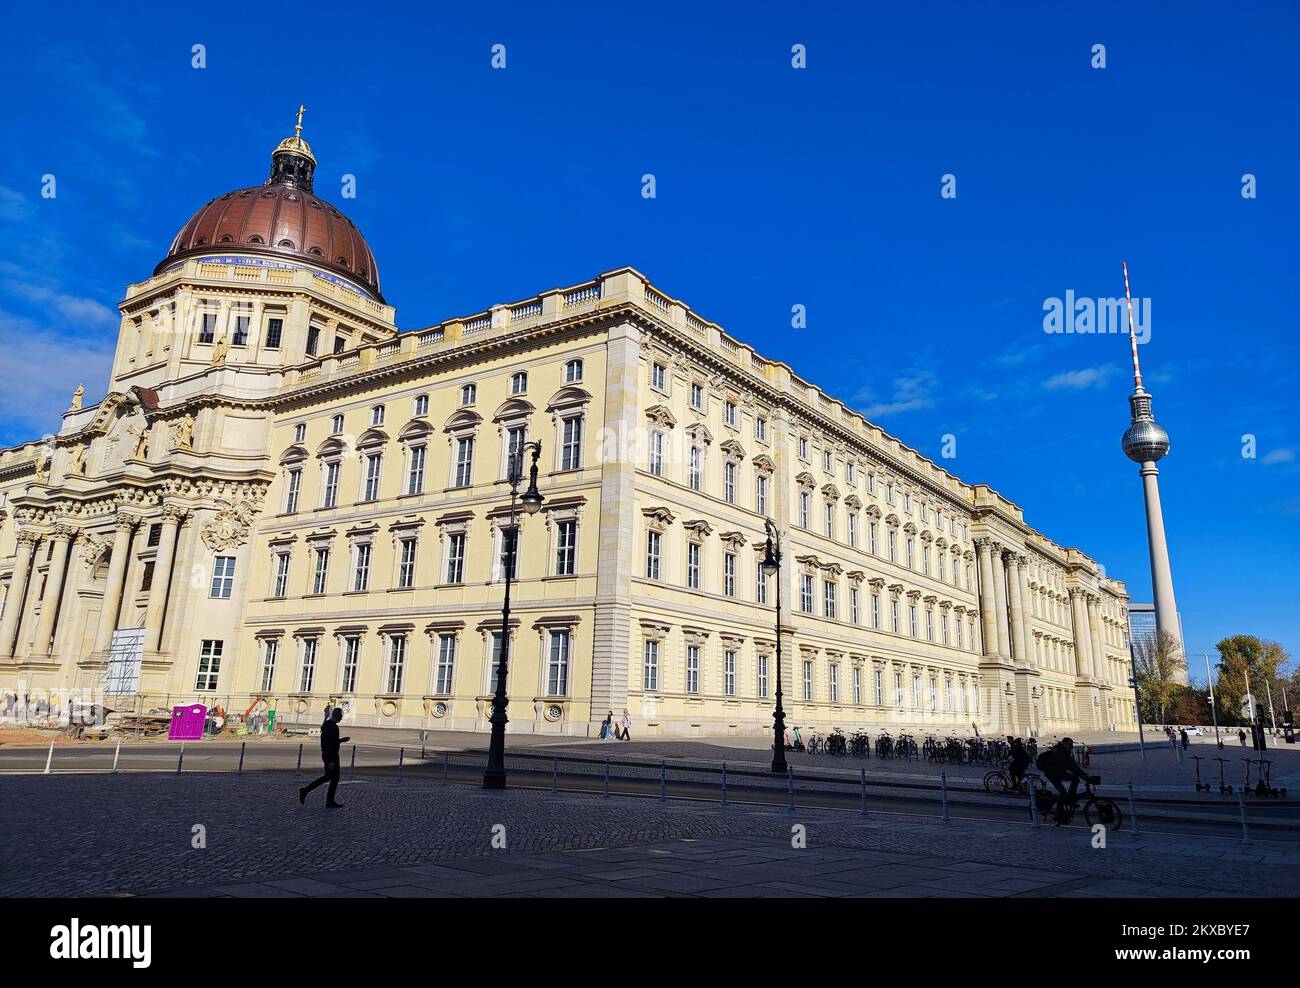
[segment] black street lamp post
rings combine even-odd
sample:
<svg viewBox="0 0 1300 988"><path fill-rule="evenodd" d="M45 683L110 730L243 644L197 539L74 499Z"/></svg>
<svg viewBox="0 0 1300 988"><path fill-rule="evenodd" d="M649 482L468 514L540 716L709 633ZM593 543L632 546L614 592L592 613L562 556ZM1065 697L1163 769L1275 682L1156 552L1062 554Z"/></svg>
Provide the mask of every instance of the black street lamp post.
<svg viewBox="0 0 1300 988"><path fill-rule="evenodd" d="M782 704L783 691L782 686L781 611L781 591L780 568L782 556L777 530L771 520L765 519L767 538L765 556L761 564L764 574L776 574L776 682L774 720L774 745L771 769L773 773L786 774L788 770L785 754L785 717Z"/></svg>
<svg viewBox="0 0 1300 988"><path fill-rule="evenodd" d="M505 727L507 723L507 681L510 638L510 592L516 563L520 526L516 513L518 500L528 514L536 514L544 501L537 488L538 464L541 448L540 441L526 443L509 456L508 475L511 494L510 524L506 551L504 600L502 613L501 642L496 684L491 719L491 735L488 760L483 779L483 789L506 789L506 773L504 761ZM517 493L522 479L523 454L531 448L532 458L529 485L521 498Z"/></svg>

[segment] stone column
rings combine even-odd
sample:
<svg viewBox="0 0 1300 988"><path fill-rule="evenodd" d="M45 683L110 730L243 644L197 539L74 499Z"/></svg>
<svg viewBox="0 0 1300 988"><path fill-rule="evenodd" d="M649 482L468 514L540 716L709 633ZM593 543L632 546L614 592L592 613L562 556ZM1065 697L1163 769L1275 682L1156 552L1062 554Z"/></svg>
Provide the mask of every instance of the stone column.
<svg viewBox="0 0 1300 988"><path fill-rule="evenodd" d="M1106 673L1107 664L1105 659L1104 640L1100 628L1098 610L1098 599L1095 595L1089 594L1086 599L1086 607L1089 624L1089 630L1092 648L1091 654L1094 679L1103 682L1107 682Z"/></svg>
<svg viewBox="0 0 1300 988"><path fill-rule="evenodd" d="M1093 678L1091 639L1087 622L1084 598L1084 591L1078 588L1071 588L1069 592L1072 606L1076 668L1075 673L1078 678Z"/></svg>
<svg viewBox="0 0 1300 988"><path fill-rule="evenodd" d="M49 655L51 651L55 617L58 612L61 589L72 542L77 534L76 529L66 525L57 525L49 536L53 546L40 613L33 640L32 654L38 656Z"/></svg>
<svg viewBox="0 0 1300 988"><path fill-rule="evenodd" d="M1021 557L1012 551L1006 555L1006 564L1010 597L1010 626L1016 664L1023 666L1032 665L1025 627L1025 617L1023 607Z"/></svg>
<svg viewBox="0 0 1300 988"><path fill-rule="evenodd" d="M102 607L96 637L96 652L106 652L111 645L121 598L128 559L127 558L132 532L139 520L132 515L118 514L116 520L116 528L105 585Z"/></svg>
<svg viewBox="0 0 1300 988"><path fill-rule="evenodd" d="M979 598L983 654L996 657L998 645L997 626L995 612L994 578L991 557L991 545L990 540L982 538L976 540L980 581Z"/></svg>
<svg viewBox="0 0 1300 988"><path fill-rule="evenodd" d="M9 657L15 653L16 649L15 639L21 614L25 603L26 591L30 576L31 562L39 537L36 533L20 530L17 534L17 544L14 570L11 577L9 593L3 617L0 621L0 656Z"/></svg>
<svg viewBox="0 0 1300 988"><path fill-rule="evenodd" d="M1006 572L1002 557L1002 547L994 542L992 551L994 602L997 634L997 654L1002 659L1009 660L1011 649L1010 635L1008 621L1008 609Z"/></svg>
<svg viewBox="0 0 1300 988"><path fill-rule="evenodd" d="M184 514L183 510L173 505L164 504L162 511L161 534L154 565L153 575L146 609L144 650L155 652L159 649L164 608L171 580L171 573L178 528Z"/></svg>

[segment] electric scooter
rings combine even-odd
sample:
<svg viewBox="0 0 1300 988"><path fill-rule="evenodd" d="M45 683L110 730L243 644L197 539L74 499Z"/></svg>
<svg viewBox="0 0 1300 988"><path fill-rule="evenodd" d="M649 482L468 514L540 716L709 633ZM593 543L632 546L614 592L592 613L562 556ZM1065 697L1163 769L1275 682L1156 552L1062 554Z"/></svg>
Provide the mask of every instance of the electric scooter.
<svg viewBox="0 0 1300 988"><path fill-rule="evenodd" d="M1224 766L1227 759L1218 756L1215 760L1220 763L1220 783L1219 790L1222 795L1231 795L1234 791L1234 787L1225 783L1224 772Z"/></svg>
<svg viewBox="0 0 1300 988"><path fill-rule="evenodd" d="M1199 771L1199 762L1203 756L1191 756L1195 762L1195 772L1196 776L1195 789L1198 793L1203 791L1207 793L1212 789L1210 783L1202 783Z"/></svg>

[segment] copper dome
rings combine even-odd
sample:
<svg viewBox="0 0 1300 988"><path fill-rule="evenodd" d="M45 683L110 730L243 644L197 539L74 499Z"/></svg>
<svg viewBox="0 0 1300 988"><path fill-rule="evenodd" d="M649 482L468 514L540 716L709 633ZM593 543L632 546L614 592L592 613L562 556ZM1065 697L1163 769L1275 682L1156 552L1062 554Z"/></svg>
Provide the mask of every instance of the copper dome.
<svg viewBox="0 0 1300 988"><path fill-rule="evenodd" d="M382 303L377 265L366 240L352 222L335 207L313 195L312 180L316 162L306 142L295 136L281 143L273 154L271 174L263 185L235 190L213 199L198 210L180 230L164 259L155 268L155 275L181 258L229 251L301 262L336 273L364 289Z"/></svg>

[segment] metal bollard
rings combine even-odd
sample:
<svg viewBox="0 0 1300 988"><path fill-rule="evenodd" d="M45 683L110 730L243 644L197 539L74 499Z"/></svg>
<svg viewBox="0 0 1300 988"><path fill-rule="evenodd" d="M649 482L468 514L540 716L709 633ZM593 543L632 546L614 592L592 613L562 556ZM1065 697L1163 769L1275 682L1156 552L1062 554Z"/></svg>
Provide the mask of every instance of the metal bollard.
<svg viewBox="0 0 1300 988"><path fill-rule="evenodd" d="M1183 758L1182 749L1178 743L1174 741L1174 745L1178 763L1182 764Z"/></svg>
<svg viewBox="0 0 1300 988"><path fill-rule="evenodd" d="M1034 829L1040 829L1041 825L1039 817L1035 790L1032 782L1028 787L1029 802L1031 814L1031 827Z"/></svg>
<svg viewBox="0 0 1300 988"><path fill-rule="evenodd" d="M237 774L242 775L245 757L246 741L242 741L241 744Z"/></svg>
<svg viewBox="0 0 1300 988"><path fill-rule="evenodd" d="M182 773L184 750L185 746L184 742L182 742L179 753L178 759L177 774Z"/></svg>
<svg viewBox="0 0 1300 988"><path fill-rule="evenodd" d="M943 813L942 822L946 824L950 824L951 820L949 812L948 797L946 787L946 772L941 772L941 790Z"/></svg>
<svg viewBox="0 0 1300 988"><path fill-rule="evenodd" d="M118 770L118 765L121 745L121 741L119 740L116 745L114 758L113 762L112 773L116 774Z"/></svg>
<svg viewBox="0 0 1300 988"><path fill-rule="evenodd" d="M396 778L400 783L404 759L404 747L399 747L399 760L397 770Z"/></svg>
<svg viewBox="0 0 1300 988"><path fill-rule="evenodd" d="M722 763L721 780L721 808L725 809L727 805L727 771L726 762Z"/></svg>
<svg viewBox="0 0 1300 988"><path fill-rule="evenodd" d="M1243 792L1239 790L1238 792L1239 812L1242 829L1242 843L1250 843L1246 811Z"/></svg>
<svg viewBox="0 0 1300 988"><path fill-rule="evenodd" d="M54 740L51 740L46 763L44 774L51 774L51 768L54 749Z"/></svg>
<svg viewBox="0 0 1300 988"><path fill-rule="evenodd" d="M661 760L660 785L660 801L662 802L666 801L666 760Z"/></svg>
<svg viewBox="0 0 1300 988"><path fill-rule="evenodd" d="M552 795L556 795L558 792L558 756L553 757L553 774Z"/></svg>
<svg viewBox="0 0 1300 988"><path fill-rule="evenodd" d="M1131 824L1130 829L1131 834L1135 836L1139 835L1133 785L1130 781L1128 784L1128 796L1130 819Z"/></svg>
<svg viewBox="0 0 1300 988"><path fill-rule="evenodd" d="M443 769L443 783L445 786L448 782L449 764L449 753L444 750Z"/></svg>
<svg viewBox="0 0 1300 988"><path fill-rule="evenodd" d="M604 779L603 798L609 798L609 758L606 757L604 765Z"/></svg>
<svg viewBox="0 0 1300 988"><path fill-rule="evenodd" d="M792 767L787 766L788 800L787 812L793 814L795 810L794 779Z"/></svg>
<svg viewBox="0 0 1300 988"><path fill-rule="evenodd" d="M868 816L866 793L866 782L865 769L860 769L861 795L860 815L864 817Z"/></svg>
<svg viewBox="0 0 1300 988"><path fill-rule="evenodd" d="M301 770L304 744L300 743L297 756L297 760L295 770L295 778L299 778L301 774Z"/></svg>
<svg viewBox="0 0 1300 988"><path fill-rule="evenodd" d="M351 751L349 771L349 782L353 781L355 777L355 766L357 746L354 743L351 747Z"/></svg>

